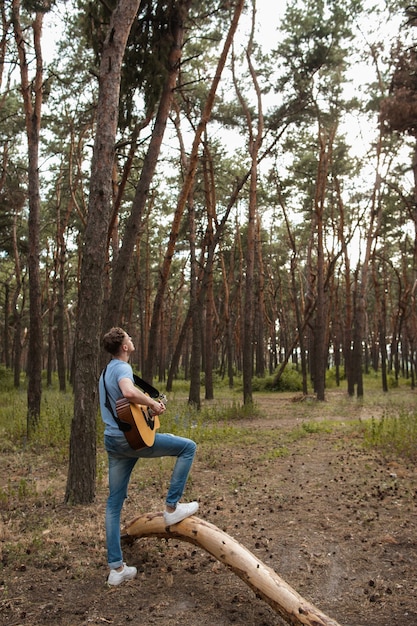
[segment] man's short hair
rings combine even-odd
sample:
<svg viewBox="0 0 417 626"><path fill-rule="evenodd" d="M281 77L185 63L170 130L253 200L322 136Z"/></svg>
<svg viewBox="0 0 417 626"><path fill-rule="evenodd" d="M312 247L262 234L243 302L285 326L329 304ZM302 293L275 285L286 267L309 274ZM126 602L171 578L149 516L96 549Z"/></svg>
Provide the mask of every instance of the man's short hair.
<svg viewBox="0 0 417 626"><path fill-rule="evenodd" d="M113 327L104 335L103 340L103 345L104 349L112 355L118 354L124 341L126 336L126 332L122 328L118 327Z"/></svg>

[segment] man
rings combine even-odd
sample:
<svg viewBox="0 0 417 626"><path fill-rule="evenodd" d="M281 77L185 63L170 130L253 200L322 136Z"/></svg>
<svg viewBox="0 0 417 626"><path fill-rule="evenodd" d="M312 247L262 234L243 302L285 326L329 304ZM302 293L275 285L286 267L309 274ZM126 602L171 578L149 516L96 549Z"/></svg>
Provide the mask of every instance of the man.
<svg viewBox="0 0 417 626"><path fill-rule="evenodd" d="M100 377L99 388L101 416L105 425L104 436L105 447L108 454L109 470L109 493L106 509L106 537L108 561L110 572L107 581L109 585L117 585L136 576L137 572L136 567L128 567L123 561L120 536L120 519L122 507L127 494L128 485L132 470L139 458L152 458L166 456L172 456L176 458L166 499L166 509L164 513L164 519L167 526L175 524L196 513L198 509L198 502L178 503L183 493L196 451L196 444L192 440L168 434L156 433L153 446L137 450L131 448L124 434L119 428L115 418L116 414L116 400L122 397L126 398L129 402L148 406L154 414L159 415L166 409L163 404L140 391L134 384L133 371L128 361L135 348L131 338L123 329L116 327L106 333L103 339L103 346L112 357L106 368ZM106 406L108 397L113 411Z"/></svg>

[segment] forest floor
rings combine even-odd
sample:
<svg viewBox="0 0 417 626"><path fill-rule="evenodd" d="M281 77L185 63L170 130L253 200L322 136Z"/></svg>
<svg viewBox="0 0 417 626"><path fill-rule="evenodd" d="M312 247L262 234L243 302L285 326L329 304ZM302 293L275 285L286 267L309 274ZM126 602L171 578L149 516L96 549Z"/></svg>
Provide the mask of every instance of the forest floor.
<svg viewBox="0 0 417 626"><path fill-rule="evenodd" d="M303 400L293 394L256 395L257 416L233 422L227 435L200 445L185 496L200 501L199 517L220 527L283 578L292 588L342 626L417 626L417 468L398 458L389 458L364 446L361 420L379 417L382 408L367 409L355 400L341 400L342 391L330 392L326 403ZM282 626L286 623L236 575L202 549L181 541L150 538L140 539L124 547L125 560L138 568L138 578L115 588L108 588L103 521L106 497L106 458L99 454L97 500L90 506L68 506L63 503L67 467L65 459L54 458L53 454L25 450L1 454L0 463L0 625L19 626L110 624L206 626ZM144 512L160 510L170 466L168 461L143 461L135 468L123 514L124 525ZM406 404L415 405L415 394L404 390Z"/></svg>

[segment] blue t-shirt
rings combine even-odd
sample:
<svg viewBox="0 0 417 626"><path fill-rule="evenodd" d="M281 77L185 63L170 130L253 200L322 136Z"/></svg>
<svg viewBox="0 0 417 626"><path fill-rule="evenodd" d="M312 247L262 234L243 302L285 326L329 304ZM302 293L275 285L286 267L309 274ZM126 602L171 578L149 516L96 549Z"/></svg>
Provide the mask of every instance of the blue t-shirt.
<svg viewBox="0 0 417 626"><path fill-rule="evenodd" d="M116 401L123 396L118 383L122 378L129 378L134 382L132 369L129 363L115 358L109 362L105 371L105 380L108 396L115 415L117 416L116 409ZM123 433L119 428L114 418L111 413L105 405L106 397L103 381L103 372L99 380L99 392L101 416L105 425L104 434L115 437L124 437Z"/></svg>

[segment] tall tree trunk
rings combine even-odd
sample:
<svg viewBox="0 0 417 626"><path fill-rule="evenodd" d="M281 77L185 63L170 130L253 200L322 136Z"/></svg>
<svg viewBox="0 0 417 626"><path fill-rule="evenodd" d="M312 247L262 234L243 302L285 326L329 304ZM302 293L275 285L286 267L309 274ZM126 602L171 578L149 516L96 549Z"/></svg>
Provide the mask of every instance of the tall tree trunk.
<svg viewBox="0 0 417 626"><path fill-rule="evenodd" d="M224 301L223 306L223 319L225 327L225 348L226 360L228 383L229 389L233 389L234 385L233 351L233 337L232 320L230 306L230 290L229 281L226 269L224 255L221 251L220 255L220 259L222 271L223 283L223 297ZM232 259L231 267L229 268L230 274L233 278L234 272L234 264ZM233 254L231 254L231 258L233 259Z"/></svg>
<svg viewBox="0 0 417 626"><path fill-rule="evenodd" d="M190 276L190 304L192 324L192 338L190 368L190 380L189 397L188 402L199 410L201 406L200 389L201 358L202 348L202 313L200 303L198 296L198 286L197 282L198 274L196 254L196 229L193 198L189 198L189 230L190 252L190 263L191 267Z"/></svg>
<svg viewBox="0 0 417 626"><path fill-rule="evenodd" d="M341 312L338 325L343 321L344 332L343 336L342 345L345 367L345 375L347 380L348 390L348 396L354 396L354 388L352 370L352 352L353 330L353 313L352 282L350 258L345 233L345 210L339 181L336 175L334 179L337 197L339 221L338 232L338 239L340 243L343 260L345 269L344 274L344 313Z"/></svg>
<svg viewBox="0 0 417 626"><path fill-rule="evenodd" d="M245 300L243 326L243 366L242 370L243 378L243 400L245 405L252 404L253 400L252 393L253 360L254 356L254 291L255 283L254 279L257 202L258 156L262 142L263 126L262 96L255 69L252 62L253 42L255 27L255 6L253 6L251 31L246 51L246 58L257 99L257 114L256 133L254 133L252 115L249 106L240 90L233 68L233 81L238 98L245 114L248 130L248 147L251 160L249 190L246 252L245 285Z"/></svg>
<svg viewBox="0 0 417 626"><path fill-rule="evenodd" d="M21 358L22 346L21 341L22 321L22 312L24 309L23 303L21 303L21 310L19 310L19 300L22 289L21 267L17 239L17 226L18 212L16 208L13 216L12 239L14 261L15 279L15 285L11 305L14 326L13 347L12 351L13 357L14 385L15 389L20 387Z"/></svg>
<svg viewBox="0 0 417 626"><path fill-rule="evenodd" d="M416 298L417 278L417 138L415 135L415 139L412 164L414 185L413 191L412 216L414 224L413 266L411 295L410 300L410 319L407 325L407 334L409 338L410 348L411 383L411 388L414 389L416 385L417 357L416 345L417 331L417 302Z"/></svg>
<svg viewBox="0 0 417 626"><path fill-rule="evenodd" d="M357 397L362 398L364 393L363 384L363 373L362 369L363 359L363 343L366 337L366 295L368 286L369 268L372 248L378 235L380 229L382 217L382 209L379 195L380 193L381 179L379 173L379 162L381 147L381 137L377 147L377 161L376 176L369 213L370 217L366 240L365 253L355 286L354 333L353 331L352 380L357 386Z"/></svg>
<svg viewBox="0 0 417 626"><path fill-rule="evenodd" d="M171 22L172 44L167 63L169 70L160 100L149 147L145 157L129 218L127 222L122 245L118 253L113 273L111 291L105 322L105 329L119 324L121 319L127 280L133 252L142 224L143 214L148 197L150 186L154 175L167 122L171 109L172 102L179 71L184 37L184 24L191 2L187 0L177 5L171 16Z"/></svg>
<svg viewBox="0 0 417 626"><path fill-rule="evenodd" d="M36 67L34 79L30 81L25 40L21 26L20 15L20 0L13 0L12 6L14 34L18 50L21 81L21 89L23 98L28 146L28 168L29 214L28 224L29 236L28 262L29 276L29 345L28 349L27 434L29 438L37 428L40 419L42 360L42 321L40 275L39 259L40 255L40 202L39 179L39 149L41 118L43 67L41 44L43 13L37 12L32 25Z"/></svg>
<svg viewBox="0 0 417 626"><path fill-rule="evenodd" d="M363 340L365 329L365 314L366 316L364 289L361 284L358 274L356 275L355 286L356 292L354 302L353 327L353 341L351 362L352 366L351 375L351 386L356 386L357 397L363 397L363 375L362 366L363 360L362 349ZM367 269L364 271L367 273Z"/></svg>
<svg viewBox="0 0 417 626"><path fill-rule="evenodd" d="M386 308L385 293L381 289L381 285L379 279L379 268L374 258L372 268L373 288L375 296L374 321L372 334L375 334L375 353L378 349L378 362L379 360L379 353L381 357L382 388L384 392L388 392L387 377L387 360L386 337L386 320L385 322ZM376 371L374 363L374 370Z"/></svg>
<svg viewBox="0 0 417 626"><path fill-rule="evenodd" d="M3 345L3 356L6 369L10 368L10 346L9 337L10 315L10 285L8 279L4 284L5 295L4 298L4 314Z"/></svg>
<svg viewBox="0 0 417 626"><path fill-rule="evenodd" d="M214 321L215 309L213 287L213 273L211 270L208 278L206 300L205 341L205 358L204 362L205 382L205 400L211 400L214 398L213 368L214 358Z"/></svg>
<svg viewBox="0 0 417 626"><path fill-rule="evenodd" d="M325 287L324 231L324 206L326 194L328 172L333 142L336 130L335 125L328 134L323 129L319 129L320 154L316 187L315 203L317 247L317 284L316 317L314 339L314 351L315 371L314 382L316 395L318 400L325 401L325 382L328 348L328 308L327 291Z"/></svg>
<svg viewBox="0 0 417 626"><path fill-rule="evenodd" d="M245 253L246 265L245 269L244 306L243 333L243 352L242 356L243 362L242 372L243 376L243 399L245 405L253 403L252 392L253 360L253 324L254 302L254 271L255 241L256 194L255 190L257 177L255 170L251 177L252 200L249 200L249 204L247 228L246 255Z"/></svg>
<svg viewBox="0 0 417 626"><path fill-rule="evenodd" d="M100 67L96 133L91 170L88 219L85 234L84 248L82 260L75 344L74 400L74 415L71 430L69 469L66 488L65 501L79 504L92 502L95 496L96 460L96 423L98 404L98 394L97 390L103 295L103 284L107 255L107 237L111 213L112 185L112 175L118 115L121 66L128 36L141 0L119 0L111 18L109 31L104 43Z"/></svg>
<svg viewBox="0 0 417 626"><path fill-rule="evenodd" d="M171 265L180 228L183 212L193 184L198 160L198 151L202 136L208 122L214 102L218 85L228 55L244 4L244 0L238 0L235 9L229 31L227 36L218 62L214 80L212 84L193 140L188 167L183 185L178 200L171 229L168 245L160 272L160 281L154 303L149 339L149 348L143 374L145 380L152 380L153 374L155 353L157 346L160 313L169 276Z"/></svg>
<svg viewBox="0 0 417 626"><path fill-rule="evenodd" d="M411 385L411 389L415 389L416 383L416 372L417 368L416 355L417 322L417 300L416 296L417 284L417 279L416 279L412 288L410 300L411 312L406 324L406 332L409 345Z"/></svg>
<svg viewBox="0 0 417 626"><path fill-rule="evenodd" d="M214 399L213 376L214 336L214 322L215 308L213 286L213 262L215 242L214 241L213 224L215 216L216 200L213 161L207 141L205 143L203 164L204 174L204 186L206 202L207 216L207 223L206 240L209 257L207 263L205 275L206 288L205 292L205 307L206 311L205 320L205 330L204 337L205 345L204 349L205 399L210 400Z"/></svg>
<svg viewBox="0 0 417 626"><path fill-rule="evenodd" d="M264 328L266 316L265 307L265 281L263 261L262 251L261 230L261 221L258 214L256 222L255 257L257 264L257 282L255 291L256 293L256 305L254 308L255 322L255 331L254 335L256 343L255 354L255 375L261 378L265 376L265 345Z"/></svg>
<svg viewBox="0 0 417 626"><path fill-rule="evenodd" d="M245 174L237 183L220 222L214 234L211 231L212 227L208 227L208 231L206 237L207 251L203 245L198 265L200 269L196 281L198 288L196 294L196 300L201 317L205 299L206 300L207 316L211 307L214 316L213 287L213 267L216 248L220 241L232 209L247 178ZM193 308L191 304L181 329L171 362L168 375L167 386L167 391L172 390L173 377L178 368L182 347L187 335L193 316ZM223 255L221 254L222 273L224 282L225 298L225 312L222 317L229 319L226 323L230 340L228 344L228 359L229 385L233 387L233 367L232 326L230 321L229 298L230 288L228 284L227 277ZM214 204L209 210L209 223L218 222ZM233 264L229 271L233 282ZM210 330L206 333L206 345L208 341L207 336L211 336ZM211 347L207 346L207 354L212 351ZM208 257L204 266L204 256ZM195 298L191 297L192 304Z"/></svg>
<svg viewBox="0 0 417 626"><path fill-rule="evenodd" d="M302 391L305 396L308 392L307 369L307 362L305 344L305 339L304 326L301 313L301 305L299 295L299 289L297 283L297 270L298 266L297 261L298 253L295 238L291 226L284 200L281 193L281 188L277 180L277 188L280 205L283 211L286 228L291 247L292 253L290 263L291 287L292 301L295 313L296 323L298 331L298 340L300 352L302 376ZM285 360L285 365L289 357L289 353ZM285 366L280 368L281 374ZM275 381L279 378L277 375Z"/></svg>
<svg viewBox="0 0 417 626"><path fill-rule="evenodd" d="M191 321L191 308L189 308L182 326L179 334L178 338L171 361L169 368L168 373L166 388L167 392L172 391L174 377L178 369L183 348L190 325Z"/></svg>
<svg viewBox="0 0 417 626"><path fill-rule="evenodd" d="M53 326L54 316L53 314L55 301L54 294L52 293L49 299L48 306L48 324L47 365L47 373L46 378L47 386L50 387L52 386L52 379L54 356L54 333Z"/></svg>
<svg viewBox="0 0 417 626"><path fill-rule="evenodd" d="M66 392L66 376L65 353L65 342L64 338L65 334L65 259L65 242L63 236L60 241L57 253L59 255L58 262L58 273L57 278L58 282L57 297L55 316L56 329L55 330L55 339L57 363L57 367L60 391Z"/></svg>
<svg viewBox="0 0 417 626"><path fill-rule="evenodd" d="M57 297L54 315L54 337L56 350L57 368L60 391L66 392L66 373L65 348L65 279L67 248L66 247L65 234L74 203L72 196L68 201L66 212L64 216L62 214L62 178L60 175L56 188L57 217L56 234L55 277Z"/></svg>
<svg viewBox="0 0 417 626"><path fill-rule="evenodd" d="M297 263L296 258L296 252L294 251L291 258L291 286L293 305L295 309L296 320L299 331L299 343L301 364L302 382L302 390L304 395L306 396L308 392L307 363L305 344L305 336L302 319L300 307L298 300L298 292L296 276Z"/></svg>

